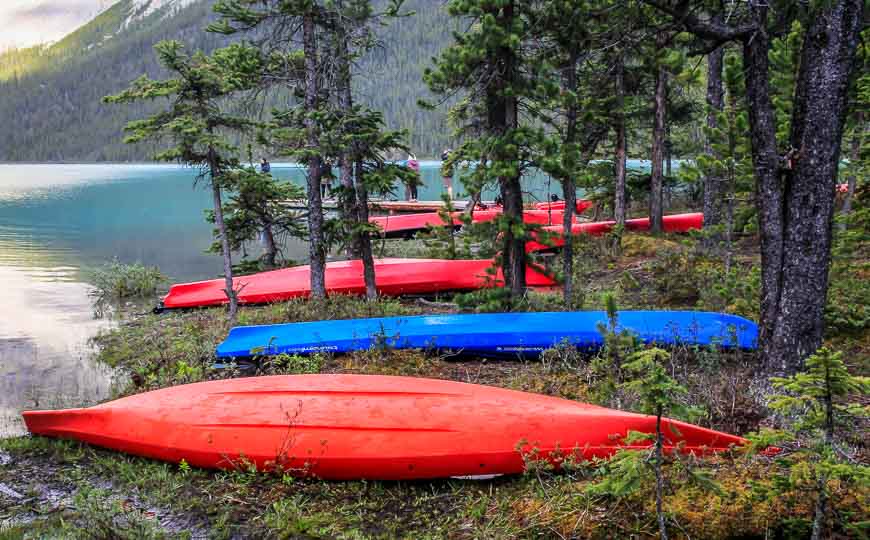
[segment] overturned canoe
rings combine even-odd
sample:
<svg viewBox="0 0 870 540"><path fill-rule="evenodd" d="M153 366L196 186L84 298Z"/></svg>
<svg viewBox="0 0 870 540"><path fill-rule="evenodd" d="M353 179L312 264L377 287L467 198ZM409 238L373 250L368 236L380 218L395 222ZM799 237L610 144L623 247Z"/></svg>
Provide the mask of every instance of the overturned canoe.
<svg viewBox="0 0 870 540"><path fill-rule="evenodd" d="M566 202L563 200L557 200L559 201L543 202L534 203L533 208L539 210L564 210L566 206ZM582 199L576 200L575 208L577 213L582 213L593 205L592 201Z"/></svg>
<svg viewBox="0 0 870 540"><path fill-rule="evenodd" d="M418 378L356 375L297 375L231 379L178 386L136 395L89 408L57 411L30 411L22 414L29 430L35 434L74 439L136 455L206 468L235 468L252 462L259 470L283 469L293 474L338 480L355 479L400 480L472 475L521 473L524 469L523 453L535 449L537 455L558 464L566 454L585 459L613 455L629 431L654 433L656 417L623 412L552 397L466 383ZM666 450L693 453L720 451L746 442L739 437L672 420L663 420Z"/></svg>
<svg viewBox="0 0 870 540"><path fill-rule="evenodd" d="M435 294L440 292L476 290L501 284L503 280L498 268L492 277L487 273L494 268L491 260L392 259L391 259L375 260L376 283L380 294L390 296ZM257 304L281 301L310 295L310 267L306 265L235 278L233 283L241 304ZM227 303L223 278L191 283L173 285L163 300L162 307L168 309L200 307L219 305ZM329 294L363 295L365 291L362 262L358 260L330 262L326 266L326 287ZM550 278L530 267L526 269L529 286L547 287L556 283Z"/></svg>
<svg viewBox="0 0 870 540"><path fill-rule="evenodd" d="M567 343L582 349L598 348L604 344L598 325L607 324L607 314L602 311L583 312L518 313L430 315L308 322L232 328L226 340L217 347L218 357L246 357L255 355L302 354L321 352L344 353L378 347L433 350L449 354L491 357L535 357L545 350L561 343ZM758 331L756 323L735 315L701 312L649 311L623 311L618 313L618 331L628 330L644 342L667 346L679 344L749 349L755 348Z"/></svg>
<svg viewBox="0 0 870 540"><path fill-rule="evenodd" d="M703 213L689 213L663 216L663 228L665 233L678 233L701 229L703 225ZM526 251L530 252L550 250L562 247L564 243L563 233L564 228L561 224L543 228L545 231L553 235L548 242L531 241L526 243ZM572 235L581 235L586 234L595 236L609 233L616 225L616 221L606 221L602 222L591 222L572 225ZM650 218L626 219L625 228L630 231L650 231Z"/></svg>
<svg viewBox="0 0 870 540"><path fill-rule="evenodd" d="M378 216L369 217L370 223L377 225L380 231L380 235L388 238L405 237L410 237L419 232L435 227L446 227L443 217L436 212L426 212L413 214ZM524 210L524 222L529 224L550 225L561 224L564 216L564 201L560 207L548 208L544 207ZM502 214L503 209L499 207L477 209L472 215L472 222L479 223L492 221ZM452 214L452 227L459 228L462 224L459 212ZM577 201L578 213L592 205L587 201Z"/></svg>

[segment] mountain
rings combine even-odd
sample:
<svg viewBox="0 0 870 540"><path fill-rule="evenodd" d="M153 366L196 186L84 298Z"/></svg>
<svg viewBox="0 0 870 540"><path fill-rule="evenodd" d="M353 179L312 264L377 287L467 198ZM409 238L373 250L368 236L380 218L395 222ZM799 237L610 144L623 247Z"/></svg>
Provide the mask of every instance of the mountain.
<svg viewBox="0 0 870 540"><path fill-rule="evenodd" d="M203 31L214 17L211 11L212 0L120 0L88 23L56 43L0 54L0 135L0 161L140 161L150 159L156 149L149 145L124 145L122 129L127 122L153 112L160 104L137 104L133 106L106 105L100 101L103 96L118 92L139 76L163 77L167 75L158 64L153 51L154 44L165 39L175 39L186 43L190 50L199 49L207 52L228 42L227 38ZM383 44L358 66L357 100L383 111L389 127L409 129L411 147L421 156L436 156L449 138L444 113L424 111L417 106L417 99L427 95L421 72L450 38L450 22L440 3L427 0L409 0L406 4L416 15L400 19L382 31Z"/></svg>

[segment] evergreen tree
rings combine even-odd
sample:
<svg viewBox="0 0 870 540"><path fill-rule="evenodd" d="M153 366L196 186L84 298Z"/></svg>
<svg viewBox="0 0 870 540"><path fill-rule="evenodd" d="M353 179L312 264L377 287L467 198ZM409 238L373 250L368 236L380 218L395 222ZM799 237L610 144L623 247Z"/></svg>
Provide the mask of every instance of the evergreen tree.
<svg viewBox="0 0 870 540"><path fill-rule="evenodd" d="M226 110L229 97L250 87L257 79L256 74L262 62L258 52L242 45L236 45L215 52L211 58L201 53L186 55L182 43L168 40L157 45L156 50L161 62L176 78L155 81L143 76L124 92L104 98L107 103L121 103L168 98L169 108L148 118L132 122L125 128L129 134L124 141L132 143L169 136L175 145L159 154L155 158L162 161L177 161L189 166L201 168L200 178L207 180L212 190L214 221L219 232L224 266L225 292L229 302L229 317L231 322L235 321L238 305L237 294L233 287L231 245L224 218L221 191L229 182L229 175L238 168L238 151L228 139L229 133L248 130L253 123Z"/></svg>
<svg viewBox="0 0 870 540"><path fill-rule="evenodd" d="M453 34L453 42L435 61L435 67L425 70L424 79L434 93L445 97L462 96L451 113L464 141L451 157L455 161L467 160L478 164L463 180L471 193L477 192L484 186L497 183L504 209L496 224L501 235L501 261L505 282L513 300L525 295L525 245L527 230L523 222L522 175L524 170L533 165L535 155L545 136L539 122L544 120L535 104L540 95L539 83L551 81L553 77L548 65L531 61L529 50L536 4L528 0L511 0L496 2L489 0L452 0L447 4L450 15L468 24L468 32Z"/></svg>
<svg viewBox="0 0 870 540"><path fill-rule="evenodd" d="M292 2L248 0L219 0L213 8L222 18L207 28L212 32L227 35L257 30L265 36L256 45L265 54L277 50L289 61L262 75L262 79L268 81L268 86L282 88L294 96L302 96L294 102L292 108L272 111L275 121L271 125L273 131L268 138L279 143L277 151L307 165L308 230L311 296L315 298L326 298L325 273L326 255L329 248L324 230L325 225L322 201L321 178L325 154L320 144L321 130L319 122L326 112L322 84L324 68L320 63L321 53L318 47L318 25L324 22L324 9L314 0L300 0Z"/></svg>
<svg viewBox="0 0 870 540"><path fill-rule="evenodd" d="M291 182L277 182L270 174L259 172L252 166L229 171L225 175L226 185L230 188L229 199L223 206L225 228L233 251L241 251L246 243L261 237L265 249L260 263L264 269L273 269L277 264L279 239L289 236L300 238L305 237L301 214L287 208L285 202L289 200L297 200L304 197L304 191ZM220 253L222 249L221 242L215 242L210 251ZM212 210L208 217L209 222L215 223L215 216ZM220 234L216 230L216 235L220 241Z"/></svg>
<svg viewBox="0 0 870 540"><path fill-rule="evenodd" d="M762 361L768 371L779 373L793 372L800 368L804 359L821 345L830 264L835 182L839 174L841 142L848 108L848 93L866 4L865 0L839 0L828 2L797 3L780 0L771 3L724 7L718 2L709 1L690 6L688 2L663 0L644 0L704 42L706 49L732 41L741 43L757 197L762 263L760 339ZM801 37L793 92L774 89L772 67L781 59L771 55L774 37L794 22L800 22ZM785 136L782 101L777 93L792 95L788 120L788 143L783 147L776 143Z"/></svg>
<svg viewBox="0 0 870 540"><path fill-rule="evenodd" d="M840 435L852 433L856 425L870 417L870 408L848 400L867 395L870 390L870 378L851 375L842 359L842 353L823 348L806 360L805 370L790 377L773 379L774 387L788 393L774 397L770 405L773 410L797 419L792 428L783 434L786 438L800 441L797 452L808 455L811 469L807 472L815 481L817 494L812 531L813 540L824 538L828 501L827 484L832 480L838 479L859 478L866 483L870 478L870 467L856 463L843 448Z"/></svg>
<svg viewBox="0 0 870 540"><path fill-rule="evenodd" d="M598 145L609 131L611 98L608 88L609 58L601 53L603 41L597 14L613 2L579 2L572 0L546 2L535 17L535 28L539 38L538 64L553 72L555 79L550 89L539 82L538 99L543 109L550 110L548 121L554 131L545 142L540 156L536 160L541 170L560 181L565 199L565 210L563 216L563 294L566 305L571 306L573 299L573 248L572 227L576 202L576 178L581 175L591 159Z"/></svg>

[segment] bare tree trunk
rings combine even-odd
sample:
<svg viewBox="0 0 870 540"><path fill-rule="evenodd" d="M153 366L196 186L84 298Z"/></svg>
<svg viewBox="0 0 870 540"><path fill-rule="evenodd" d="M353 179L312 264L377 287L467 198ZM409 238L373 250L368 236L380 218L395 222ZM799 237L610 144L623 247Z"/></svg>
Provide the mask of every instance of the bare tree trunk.
<svg viewBox="0 0 870 540"><path fill-rule="evenodd" d="M262 260L264 266L269 269L275 268L277 261L277 255L278 251L271 224L264 225L262 230L264 247L264 253Z"/></svg>
<svg viewBox="0 0 870 540"><path fill-rule="evenodd" d="M665 127L667 111L667 73L664 65L659 65L656 70L654 101L654 118L651 162L650 216L651 231L655 234L662 233L663 203L663 165L665 138ZM664 45L662 35L657 40L657 44Z"/></svg>
<svg viewBox="0 0 870 540"><path fill-rule="evenodd" d="M768 356L767 345L771 340L776 322L780 292L783 242L783 199L776 139L776 119L770 94L768 53L770 46L770 38L766 31L767 6L752 7L759 28L750 39L744 40L743 51L746 85L746 96L749 114L751 145L756 187L756 201L759 218L759 230L761 242L762 275L761 310L759 325L759 339L762 349L763 363Z"/></svg>
<svg viewBox="0 0 870 540"><path fill-rule="evenodd" d="M616 95L616 109L615 128L616 132L615 159L615 184L614 217L616 224L624 226L626 217L626 162L627 156L626 145L625 91L624 70L624 58L620 55L617 60L615 77Z"/></svg>
<svg viewBox="0 0 870 540"><path fill-rule="evenodd" d="M325 272L326 248L323 228L324 222L322 205L321 174L322 156L314 155L308 159L307 190L309 213L308 223L309 230L310 285L312 298L326 298ZM303 45L305 57L305 105L309 112L317 109L319 99L318 66L315 26L313 16L309 14L303 18ZM319 147L319 138L313 117L306 117L305 124L308 150L313 151Z"/></svg>
<svg viewBox="0 0 870 540"><path fill-rule="evenodd" d="M818 349L822 342L824 308L827 296L836 182L841 152L841 143L847 108L848 89L863 18L865 0L839 0L818 11L807 29L801 57L792 115L791 151L785 162L783 227L779 230L783 247L778 279L780 284L773 331L764 347L764 360L769 371L789 373L799 370L807 357Z"/></svg>
<svg viewBox="0 0 870 540"><path fill-rule="evenodd" d="M655 458L656 503L656 510L661 540L667 540L668 536L665 517L663 510L663 499L664 483L662 471L663 459L663 435L661 427L661 423L663 411L660 405L657 410L656 427Z"/></svg>
<svg viewBox="0 0 870 540"><path fill-rule="evenodd" d="M704 217L704 228L711 232L705 242L708 249L717 246L719 239L718 228L721 228L723 201L723 180L719 174L709 173L704 179L703 211ZM707 116L707 127L714 130L717 126L717 114L721 112L724 106L724 90L722 76L724 53L724 47L719 47L708 55L707 86L707 93L706 97L708 109ZM707 154L715 156L715 151L710 143L709 134L705 146L705 150Z"/></svg>
<svg viewBox="0 0 870 540"><path fill-rule="evenodd" d="M565 305L570 309L573 303L573 270L574 266L572 226L576 200L576 188L573 171L567 171L567 175L561 179L565 204L563 216L563 272L564 276L563 295ZM566 124L564 144L573 146L576 142L577 121L578 113L576 103L571 103L566 112ZM577 87L576 72L577 55L572 52L565 70L565 85L570 92L575 92Z"/></svg>
<svg viewBox="0 0 870 540"><path fill-rule="evenodd" d="M238 300L233 282L232 255L223 215L221 195L221 189L215 178L215 172L214 159L210 153L210 170L215 220L215 224L219 232L221 244L224 270L225 286L224 291L229 301L229 306L228 317L230 325L235 324L238 310Z"/></svg>
<svg viewBox="0 0 870 540"><path fill-rule="evenodd" d="M370 300L377 299L378 295L376 280L374 260L371 241L371 235L367 233L358 234L358 243L363 266L364 279L366 287L366 298ZM357 219L359 223L368 223L368 196L366 187L364 181L364 173L362 161L357 160L355 163L355 182L357 206Z"/></svg>

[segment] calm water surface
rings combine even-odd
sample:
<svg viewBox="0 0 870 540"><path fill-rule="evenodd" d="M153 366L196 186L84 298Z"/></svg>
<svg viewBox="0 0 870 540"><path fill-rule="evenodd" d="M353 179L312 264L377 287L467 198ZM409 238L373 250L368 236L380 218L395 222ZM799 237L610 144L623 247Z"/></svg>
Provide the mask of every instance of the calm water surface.
<svg viewBox="0 0 870 540"><path fill-rule="evenodd" d="M0 165L0 308L0 434L18 433L22 428L17 413L30 406L78 406L91 404L110 395L112 371L96 363L89 339L112 322L95 318L86 278L87 271L115 258L130 263L138 261L158 266L175 280L191 280L211 277L221 272L220 258L203 252L211 244L211 231L202 214L211 202L204 185L194 188L195 171L174 166L141 165ZM278 174L293 175L291 168Z"/></svg>
<svg viewBox="0 0 870 540"><path fill-rule="evenodd" d="M211 228L204 220L204 210L210 207L210 196L204 185L194 187L196 171L172 165L0 165L0 364L0 435L21 432L20 411L32 406L87 406L107 397L111 391L112 371L94 361L90 338L112 322L95 318L86 278L87 271L116 258L125 263L141 262L157 266L176 282L216 277L222 269L219 257L203 252L211 243ZM438 162L421 162L424 185L419 191L420 200L438 200L442 189ZM535 199L546 199L549 193L561 194L557 183L539 176L530 182ZM302 170L291 165L275 164L272 172L278 177L302 182ZM285 247L285 255L294 260L304 260L308 249L297 242Z"/></svg>

